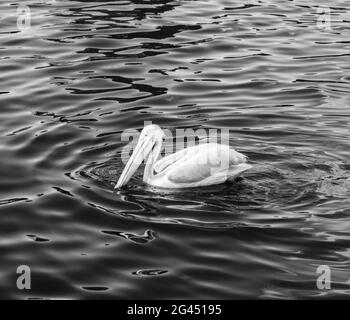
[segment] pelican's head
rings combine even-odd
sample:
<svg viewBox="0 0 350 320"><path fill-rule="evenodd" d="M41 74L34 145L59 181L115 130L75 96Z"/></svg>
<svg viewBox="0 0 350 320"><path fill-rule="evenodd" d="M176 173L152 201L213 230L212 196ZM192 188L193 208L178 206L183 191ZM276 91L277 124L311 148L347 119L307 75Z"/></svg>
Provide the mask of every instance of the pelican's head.
<svg viewBox="0 0 350 320"><path fill-rule="evenodd" d="M141 164L143 160L147 158L157 143L162 143L163 138L165 138L165 134L158 125L153 124L145 127L144 128L141 133L138 141L131 156L124 169L115 187L115 188L119 188L128 183L128 182L137 169Z"/></svg>

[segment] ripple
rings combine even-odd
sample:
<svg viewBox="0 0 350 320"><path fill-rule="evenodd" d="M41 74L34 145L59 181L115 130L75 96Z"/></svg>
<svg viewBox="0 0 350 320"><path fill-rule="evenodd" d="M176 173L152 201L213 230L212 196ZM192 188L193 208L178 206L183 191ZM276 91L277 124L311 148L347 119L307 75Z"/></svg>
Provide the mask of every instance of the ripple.
<svg viewBox="0 0 350 320"><path fill-rule="evenodd" d="M157 276L162 275L168 272L167 270L149 269L151 270L140 270L133 272L134 275L143 276Z"/></svg>
<svg viewBox="0 0 350 320"><path fill-rule="evenodd" d="M88 291L97 292L102 291L106 291L110 289L108 287L98 286L84 286L81 288Z"/></svg>
<svg viewBox="0 0 350 320"><path fill-rule="evenodd" d="M30 235L32 234L26 236L28 237L28 238L36 242L48 242L51 240L46 238L45 238L35 235Z"/></svg>
<svg viewBox="0 0 350 320"><path fill-rule="evenodd" d="M121 237L133 242L141 244L144 244L149 242L152 241L157 238L157 234L154 231L150 230L146 230L144 234L142 235L135 234L131 233L121 232L116 231L102 230L102 234L103 233L110 235Z"/></svg>
<svg viewBox="0 0 350 320"><path fill-rule="evenodd" d="M27 201L30 199L26 198L11 198L13 199L8 199L0 200L0 205L5 205L14 203L22 201Z"/></svg>

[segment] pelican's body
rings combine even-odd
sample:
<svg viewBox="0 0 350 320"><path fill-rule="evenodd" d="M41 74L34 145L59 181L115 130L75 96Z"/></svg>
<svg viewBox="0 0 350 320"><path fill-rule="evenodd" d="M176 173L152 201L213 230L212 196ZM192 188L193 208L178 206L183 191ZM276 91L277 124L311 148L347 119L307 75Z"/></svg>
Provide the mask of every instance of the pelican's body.
<svg viewBox="0 0 350 320"><path fill-rule="evenodd" d="M145 158L146 162L143 179L147 184L161 188L184 188L206 186L220 184L233 177L252 167L246 163L246 156L225 145L214 143L205 143L190 147L182 150L158 160L162 145L162 139L165 137L163 131L156 125L151 125L144 128L133 153L125 167L116 185L116 189L126 184Z"/></svg>

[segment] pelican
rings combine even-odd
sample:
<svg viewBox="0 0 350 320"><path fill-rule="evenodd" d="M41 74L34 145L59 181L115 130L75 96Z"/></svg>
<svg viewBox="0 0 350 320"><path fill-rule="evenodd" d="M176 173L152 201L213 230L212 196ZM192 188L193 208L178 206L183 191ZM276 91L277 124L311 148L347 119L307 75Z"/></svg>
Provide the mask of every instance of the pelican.
<svg viewBox="0 0 350 320"><path fill-rule="evenodd" d="M238 152L226 145L214 143L204 143L186 148L173 154L164 157L158 160L161 152L162 144L165 134L158 125L153 124L145 127L142 131L136 146L121 175L114 189L124 186L130 179L144 159L145 161L145 168L143 177L143 181L148 184L160 188L182 188L199 187L220 184L231 178L235 177L241 173L253 167L247 163L246 156Z"/></svg>

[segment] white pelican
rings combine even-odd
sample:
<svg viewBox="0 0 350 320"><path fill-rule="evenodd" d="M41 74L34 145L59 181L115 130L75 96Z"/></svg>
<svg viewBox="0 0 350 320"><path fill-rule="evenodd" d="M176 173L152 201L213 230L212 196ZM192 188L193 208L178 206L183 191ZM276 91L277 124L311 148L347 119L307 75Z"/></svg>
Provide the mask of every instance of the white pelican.
<svg viewBox="0 0 350 320"><path fill-rule="evenodd" d="M229 178L235 177L244 171L250 169L252 166L246 163L246 156L225 145L214 143L204 143L186 148L178 152L164 157L157 161L161 151L163 139L165 135L159 126L154 124L146 126L142 131L137 144L118 181L115 188L119 188L128 183L131 177L136 171L144 159L145 161L145 168L143 177L143 181L150 185L161 188L182 188L206 186L224 183Z"/></svg>

